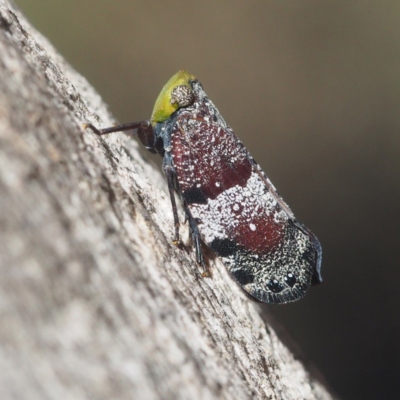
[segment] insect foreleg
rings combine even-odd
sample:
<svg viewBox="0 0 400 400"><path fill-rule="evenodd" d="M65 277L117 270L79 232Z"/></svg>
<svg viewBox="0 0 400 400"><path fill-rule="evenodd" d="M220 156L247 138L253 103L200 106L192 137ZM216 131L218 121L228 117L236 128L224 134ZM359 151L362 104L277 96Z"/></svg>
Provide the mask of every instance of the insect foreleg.
<svg viewBox="0 0 400 400"><path fill-rule="evenodd" d="M163 162L162 169L167 181L171 204L173 213L175 232L174 240L173 241L175 245L180 245L179 228L180 224L178 215L177 210L175 195L176 187L176 176L174 167L172 165L170 155L166 152Z"/></svg>

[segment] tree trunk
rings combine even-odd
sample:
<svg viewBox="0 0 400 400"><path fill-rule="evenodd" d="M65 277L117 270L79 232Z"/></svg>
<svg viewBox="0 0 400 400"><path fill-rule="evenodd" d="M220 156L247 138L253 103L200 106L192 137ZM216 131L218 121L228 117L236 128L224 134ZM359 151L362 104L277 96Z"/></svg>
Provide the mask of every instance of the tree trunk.
<svg viewBox="0 0 400 400"><path fill-rule="evenodd" d="M105 106L92 87L67 64L47 41L29 25L13 4L6 0L0 0L0 311L0 399L7 399L255 399L331 399L331 394L313 378L280 341L273 330L261 319L256 305L246 298L218 260L212 262L213 278L202 278L191 247L180 249L172 245L173 229L172 213L164 181L159 171L139 154L137 142L117 133L102 139L83 129L83 123L89 121L98 126L108 126L114 123ZM182 237L188 237L187 225L181 224Z"/></svg>

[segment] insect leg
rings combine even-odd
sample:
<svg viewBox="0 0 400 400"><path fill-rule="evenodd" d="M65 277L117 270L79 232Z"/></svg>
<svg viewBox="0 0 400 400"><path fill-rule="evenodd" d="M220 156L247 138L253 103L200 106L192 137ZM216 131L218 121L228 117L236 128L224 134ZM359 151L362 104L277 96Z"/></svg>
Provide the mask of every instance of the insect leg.
<svg viewBox="0 0 400 400"><path fill-rule="evenodd" d="M203 269L202 277L211 277L210 267L205 263L204 258L203 252L201 244L201 239L196 220L193 217L190 211L185 204L185 214L187 219L189 223L190 233L193 244L195 248L197 262Z"/></svg>
<svg viewBox="0 0 400 400"><path fill-rule="evenodd" d="M190 212L187 208L185 210L186 212L189 224L191 236L195 249L197 262L203 267L204 267L204 261L199 231L196 223Z"/></svg>
<svg viewBox="0 0 400 400"><path fill-rule="evenodd" d="M179 229L180 224L178 215L177 210L175 195L176 187L176 176L174 167L172 165L169 155L165 154L164 160L163 162L162 169L167 181L170 198L173 214L175 230L175 236L173 242L176 246L180 244Z"/></svg>

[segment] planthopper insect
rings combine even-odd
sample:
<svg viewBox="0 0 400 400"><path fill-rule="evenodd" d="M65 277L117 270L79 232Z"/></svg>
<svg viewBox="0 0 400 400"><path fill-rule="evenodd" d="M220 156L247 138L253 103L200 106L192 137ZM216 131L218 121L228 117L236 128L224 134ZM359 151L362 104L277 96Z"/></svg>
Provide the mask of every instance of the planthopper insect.
<svg viewBox="0 0 400 400"><path fill-rule="evenodd" d="M273 185L226 122L204 91L202 85L192 74L182 70L173 76L163 88L156 101L150 121L135 122L99 130L90 124L85 125L99 136L114 132L132 130L148 150L163 157L163 169L168 185L175 225L174 243L179 244L179 222L174 192L180 195L189 225L198 263L205 266L202 248L202 241L217 254L234 278L251 298L265 303L286 303L300 299L305 295L310 285L323 281L320 274L322 251L318 239L304 226L296 220L291 210L279 195Z"/></svg>

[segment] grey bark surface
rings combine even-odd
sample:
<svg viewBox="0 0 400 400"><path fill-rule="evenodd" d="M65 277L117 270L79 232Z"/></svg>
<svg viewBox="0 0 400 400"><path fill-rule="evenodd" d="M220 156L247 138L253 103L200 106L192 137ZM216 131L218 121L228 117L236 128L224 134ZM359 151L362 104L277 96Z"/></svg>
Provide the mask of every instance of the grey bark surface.
<svg viewBox="0 0 400 400"><path fill-rule="evenodd" d="M261 319L256 305L246 298L218 261L212 261L213 279L202 278L191 247L181 250L172 244L173 230L172 214L165 183L159 171L140 156L137 143L118 133L102 139L81 127L87 120L98 126L108 126L115 123L95 90L64 61L46 39L33 29L11 2L0 0L0 355L0 399L11 399L331 399L331 395L283 345L272 328ZM188 238L187 226L182 224L182 238Z"/></svg>

